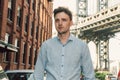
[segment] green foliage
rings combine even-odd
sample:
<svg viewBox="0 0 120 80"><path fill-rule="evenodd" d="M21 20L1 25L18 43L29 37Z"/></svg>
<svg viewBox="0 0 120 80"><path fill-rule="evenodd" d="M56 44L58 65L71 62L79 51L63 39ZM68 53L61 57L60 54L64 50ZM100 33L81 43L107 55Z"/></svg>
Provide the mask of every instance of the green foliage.
<svg viewBox="0 0 120 80"><path fill-rule="evenodd" d="M0 70L0 80L8 80L7 74L3 71L5 70Z"/></svg>
<svg viewBox="0 0 120 80"><path fill-rule="evenodd" d="M101 80L105 80L105 77L107 73L103 72L96 72L95 77Z"/></svg>

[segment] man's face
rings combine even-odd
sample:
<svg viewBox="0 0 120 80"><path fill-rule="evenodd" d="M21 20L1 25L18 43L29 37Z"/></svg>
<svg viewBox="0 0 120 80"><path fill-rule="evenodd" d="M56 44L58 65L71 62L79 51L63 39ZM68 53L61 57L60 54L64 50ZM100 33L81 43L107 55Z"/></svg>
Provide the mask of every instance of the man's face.
<svg viewBox="0 0 120 80"><path fill-rule="evenodd" d="M72 24L72 19L71 21L69 17L66 13L62 12L59 12L61 13L57 13L55 17L55 27L59 35L60 34L64 34L69 32L70 27Z"/></svg>

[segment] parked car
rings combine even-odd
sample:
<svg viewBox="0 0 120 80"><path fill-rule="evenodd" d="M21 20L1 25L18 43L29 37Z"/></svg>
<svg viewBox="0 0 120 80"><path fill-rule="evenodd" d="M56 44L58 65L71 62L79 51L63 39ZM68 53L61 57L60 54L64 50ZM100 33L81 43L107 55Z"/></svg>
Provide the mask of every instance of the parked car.
<svg viewBox="0 0 120 80"><path fill-rule="evenodd" d="M5 72L7 75L9 79L10 80L28 80L29 76L35 71L33 70L9 70Z"/></svg>
<svg viewBox="0 0 120 80"><path fill-rule="evenodd" d="M113 76L112 75L111 80L117 80L117 78Z"/></svg>
<svg viewBox="0 0 120 80"><path fill-rule="evenodd" d="M118 79L114 76L116 75L111 74L107 74L106 76L106 80L116 80Z"/></svg>
<svg viewBox="0 0 120 80"><path fill-rule="evenodd" d="M29 80L35 80L35 78L33 74L32 73L28 79ZM44 72L44 79L42 80L46 80L46 72Z"/></svg>

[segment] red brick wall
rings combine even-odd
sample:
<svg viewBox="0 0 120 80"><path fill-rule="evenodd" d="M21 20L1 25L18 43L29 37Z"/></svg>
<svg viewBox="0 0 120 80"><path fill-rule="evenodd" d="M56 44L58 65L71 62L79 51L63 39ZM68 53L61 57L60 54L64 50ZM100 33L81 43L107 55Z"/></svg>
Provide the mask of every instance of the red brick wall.
<svg viewBox="0 0 120 80"><path fill-rule="evenodd" d="M16 38L20 41L19 42L18 57L17 55L18 62L16 63L14 62L15 52L11 52L6 49L4 53L0 48L0 63L5 70L10 69L34 69L34 62L35 52L38 52L40 47L41 43L49 38L51 38L52 34L52 7L50 8L47 6L52 6L52 2L48 2L48 0L44 0L44 3L43 0L33 0L35 1L34 4L35 10L32 9L32 0L30 0L30 3L27 3L26 0L13 0L14 3L13 4L12 21L8 20L7 16L8 6L8 0L1 0L2 5L0 4L2 8L2 11L0 8L0 40L4 41L5 40L5 36L6 32L7 34L8 32L11 37L10 38L10 44L15 45L15 40ZM22 10L21 23L19 27L17 24L17 10L18 6L20 6ZM27 30L28 28L27 34L24 30L25 16L27 15L29 16L28 25ZM22 60L23 58L22 54L23 52L23 43L26 43L27 45L27 47L25 49L25 57L24 62L25 62L24 64ZM4 61L4 54L7 50L9 52L9 56L10 60L8 61ZM31 24L33 20L34 25L33 23L34 26L32 30L33 32L32 37L30 32L31 28ZM36 39L36 29L39 29L37 34L38 36ZM32 48L32 50L28 50L30 45ZM29 56L30 51L32 52L31 57L30 57ZM31 58L31 61L30 59L28 58ZM30 62L31 64L28 63ZM44 13L44 17L43 15ZM35 47L35 51L34 49Z"/></svg>

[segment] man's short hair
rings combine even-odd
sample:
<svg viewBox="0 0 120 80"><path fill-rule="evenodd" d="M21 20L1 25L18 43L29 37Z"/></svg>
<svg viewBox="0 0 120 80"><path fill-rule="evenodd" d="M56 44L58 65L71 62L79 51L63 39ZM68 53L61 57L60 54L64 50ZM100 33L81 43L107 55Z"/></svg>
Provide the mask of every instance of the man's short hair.
<svg viewBox="0 0 120 80"><path fill-rule="evenodd" d="M54 12L54 17L55 17L57 13L63 12L67 14L69 17L71 21L72 19L72 12L67 8L63 7L59 7L55 9L54 8L53 14Z"/></svg>

